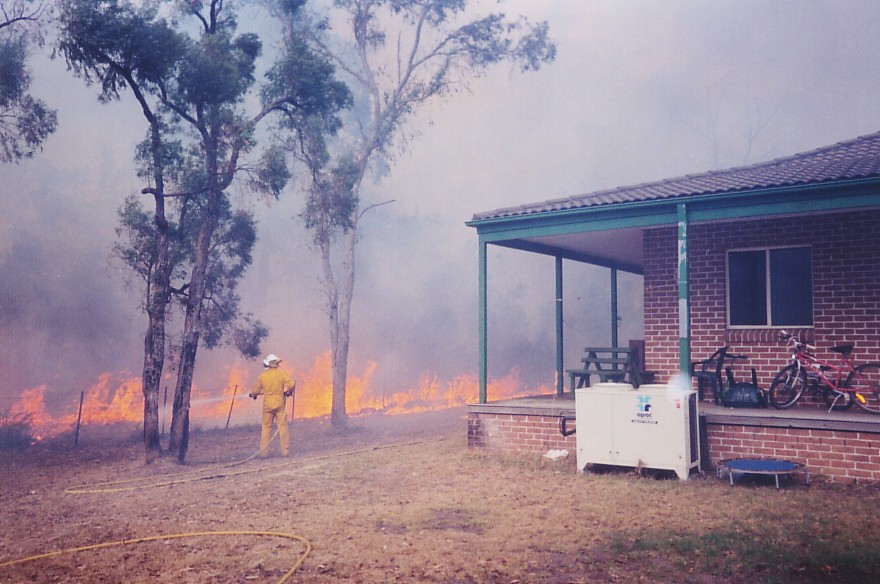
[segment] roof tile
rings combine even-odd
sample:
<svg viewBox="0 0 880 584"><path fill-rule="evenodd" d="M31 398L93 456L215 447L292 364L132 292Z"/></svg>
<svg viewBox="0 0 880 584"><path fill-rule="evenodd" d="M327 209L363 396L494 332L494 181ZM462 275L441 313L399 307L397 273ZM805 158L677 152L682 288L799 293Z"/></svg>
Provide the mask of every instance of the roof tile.
<svg viewBox="0 0 880 584"><path fill-rule="evenodd" d="M691 197L695 196L771 189L810 183L817 184L880 177L880 132L851 140L758 164L708 172L606 190L565 198L499 209L474 215L473 220L513 217L546 212L594 207L616 204Z"/></svg>

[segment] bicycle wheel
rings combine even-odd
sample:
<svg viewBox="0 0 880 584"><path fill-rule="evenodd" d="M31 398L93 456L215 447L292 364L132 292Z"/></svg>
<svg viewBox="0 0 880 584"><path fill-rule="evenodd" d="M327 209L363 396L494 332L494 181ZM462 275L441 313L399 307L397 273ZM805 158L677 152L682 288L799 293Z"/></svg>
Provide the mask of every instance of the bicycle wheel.
<svg viewBox="0 0 880 584"><path fill-rule="evenodd" d="M796 365L792 364L784 368L777 374L772 383L769 390L769 399L772 406L778 409L786 409L791 407L801 396L806 386L806 377L805 372Z"/></svg>
<svg viewBox="0 0 880 584"><path fill-rule="evenodd" d="M867 412L874 414L880 414L880 363L867 363L856 367L855 371L849 375L845 383L845 387L853 391L853 400L858 407Z"/></svg>

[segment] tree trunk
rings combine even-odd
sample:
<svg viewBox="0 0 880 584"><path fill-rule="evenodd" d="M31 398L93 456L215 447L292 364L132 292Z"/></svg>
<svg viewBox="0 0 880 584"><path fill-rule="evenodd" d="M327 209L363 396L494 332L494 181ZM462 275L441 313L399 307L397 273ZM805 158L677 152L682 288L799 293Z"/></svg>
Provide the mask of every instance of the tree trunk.
<svg viewBox="0 0 880 584"><path fill-rule="evenodd" d="M173 403L173 414L170 434L169 453L177 457L178 461L184 463L188 448L189 428L189 415L191 395L191 389L199 337L199 331L184 332L184 340L181 347L180 362ZM190 321L190 310L188 305L186 321Z"/></svg>
<svg viewBox="0 0 880 584"><path fill-rule="evenodd" d="M337 428L343 428L347 426L346 396L347 370L350 340L350 320L355 278L355 250L357 238L357 223L355 219L350 229L345 233L342 269L339 283L333 282L332 293L328 286L332 301L329 312L331 333L332 379L333 384L332 393L331 424ZM329 263L329 249L324 254L325 272Z"/></svg>
<svg viewBox="0 0 880 584"><path fill-rule="evenodd" d="M161 437L159 431L159 395L165 355L165 325L170 292L171 259L170 252L169 226L165 214L164 181L161 165L157 163L155 177L157 192L154 196L154 224L157 234L153 270L150 274L146 288L146 311L148 315L148 327L144 341L144 357L142 377L142 389L144 396L144 436L145 458L147 464L152 463L161 453ZM155 118L149 117L153 134L152 151L155 160L160 160L161 138Z"/></svg>
<svg viewBox="0 0 880 584"><path fill-rule="evenodd" d="M145 338L144 347L144 361L142 379L142 385L144 397L144 441L146 462L151 463L158 457L161 451L159 428L159 413L158 409L161 378L164 362L164 345L165 341L164 316L164 308L154 307L156 311L161 310L161 314L150 313L148 328Z"/></svg>
<svg viewBox="0 0 880 584"><path fill-rule="evenodd" d="M219 203L223 192L213 187L209 192L210 201L204 213L197 240L186 308L178 374L174 397L169 452L177 457L179 462L184 462L188 447L190 397L196 357L200 336L201 310L207 284L210 245L218 223Z"/></svg>

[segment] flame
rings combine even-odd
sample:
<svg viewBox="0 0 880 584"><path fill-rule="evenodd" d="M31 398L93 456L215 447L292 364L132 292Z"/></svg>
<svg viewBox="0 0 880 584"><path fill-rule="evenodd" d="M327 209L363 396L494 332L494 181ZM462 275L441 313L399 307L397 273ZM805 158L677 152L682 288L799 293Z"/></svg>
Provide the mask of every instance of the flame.
<svg viewBox="0 0 880 584"><path fill-rule="evenodd" d="M22 422L30 427L35 439L43 439L54 425L53 418L46 408L45 399L46 386L37 386L23 391L18 401L10 408L8 419L14 422Z"/></svg>
<svg viewBox="0 0 880 584"><path fill-rule="evenodd" d="M459 407L478 400L479 384L477 375L466 373L445 381L426 371L415 384L390 393L372 387L378 364L370 360L360 374L349 374L346 386L346 410L349 416L377 412L394 415L416 413ZM192 384L190 418L194 422L217 426L235 419L236 425L258 422L260 406L245 399L254 381L246 367L233 364L220 393ZM140 378L122 377L102 372L96 383L83 392L80 424L85 425L111 424L121 422L143 423L143 396ZM298 384L292 408L296 419L325 417L331 413L332 393L332 364L330 351L316 356L309 368L301 370L286 364L281 365ZM0 419L0 426L24 422L29 426L34 439L39 440L72 431L78 422L79 408L75 405L71 413L54 417L48 410L45 400L47 388L43 385L24 390L5 416ZM552 392L546 386L528 389L521 381L518 368L514 367L503 377L489 381L488 391L493 400ZM170 420L170 403L159 403L163 422Z"/></svg>
<svg viewBox="0 0 880 584"><path fill-rule="evenodd" d="M104 424L120 422L138 422L143 420L144 402L140 379L132 378L123 380L118 387L112 390L110 385L113 375L104 372L99 378L98 383L87 390L83 400L82 417L81 422L85 424ZM76 422L75 417L68 422L71 424Z"/></svg>

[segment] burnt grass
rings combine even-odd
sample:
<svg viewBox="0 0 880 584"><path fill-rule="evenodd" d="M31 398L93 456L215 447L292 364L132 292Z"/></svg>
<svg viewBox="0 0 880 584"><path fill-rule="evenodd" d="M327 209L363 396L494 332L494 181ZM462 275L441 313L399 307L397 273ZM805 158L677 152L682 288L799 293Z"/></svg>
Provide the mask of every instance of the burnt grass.
<svg viewBox="0 0 880 584"><path fill-rule="evenodd" d="M464 410L400 416L375 415L353 418L348 431L333 430L325 419L292 423L292 457L266 459L247 459L256 452L260 428L250 427L193 432L186 466L166 459L145 466L139 429L131 426L83 428L76 448L70 435L30 446L8 441L0 453L0 564L49 552L110 543L114 544L0 567L1 582L277 582L305 554L307 540L312 548L288 582L428 582L435 583L736 582L880 582L880 486L835 484L818 478L807 485L795 480L777 491L771 481L740 479L734 487L712 475L682 482L659 473L612 470L581 475L575 472L574 453L567 460L491 455L467 449ZM156 541L125 544L123 541L161 535ZM171 536L224 531L226 535ZM69 492L78 485L95 492ZM300 539L281 538L265 532L286 534Z"/></svg>

